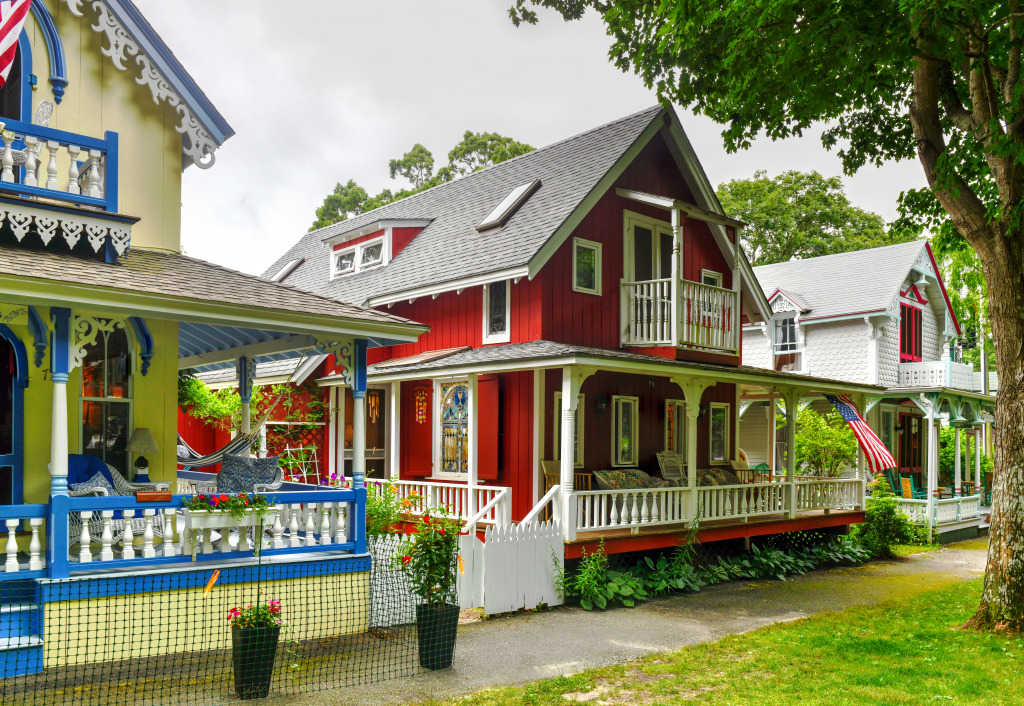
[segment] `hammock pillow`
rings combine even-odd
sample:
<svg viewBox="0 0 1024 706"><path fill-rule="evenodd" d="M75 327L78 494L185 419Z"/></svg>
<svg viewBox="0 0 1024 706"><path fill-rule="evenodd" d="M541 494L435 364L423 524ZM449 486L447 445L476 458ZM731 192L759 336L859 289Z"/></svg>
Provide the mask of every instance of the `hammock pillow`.
<svg viewBox="0 0 1024 706"><path fill-rule="evenodd" d="M258 458L248 458L236 455L228 455L224 458L221 472L217 475L216 486L217 493L252 493L256 484L272 484L276 479L278 464L278 457Z"/></svg>
<svg viewBox="0 0 1024 706"><path fill-rule="evenodd" d="M74 483L69 485L69 489L74 492L85 491L90 491L99 488L105 489L108 496L116 496L117 493L114 487L101 472L97 472L85 481L80 483Z"/></svg>

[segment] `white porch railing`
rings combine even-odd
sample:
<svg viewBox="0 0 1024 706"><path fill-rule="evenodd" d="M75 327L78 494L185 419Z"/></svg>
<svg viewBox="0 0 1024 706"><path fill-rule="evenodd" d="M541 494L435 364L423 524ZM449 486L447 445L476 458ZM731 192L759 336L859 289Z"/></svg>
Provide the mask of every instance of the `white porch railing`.
<svg viewBox="0 0 1024 706"><path fill-rule="evenodd" d="M659 345L674 346L672 324L675 309L672 299L671 278L637 282L622 282L621 287L623 309L626 315L626 345L650 346Z"/></svg>
<svg viewBox="0 0 1024 706"><path fill-rule="evenodd" d="M29 572L37 572L41 574L45 565L41 540L44 531L44 522L48 509L47 505L23 505L0 508L0 519L7 534L5 553L4 573ZM29 529L30 539L28 547L28 562L20 561L17 533L23 529Z"/></svg>
<svg viewBox="0 0 1024 706"><path fill-rule="evenodd" d="M415 500L408 510L415 515L424 507L441 509L450 517L469 519L469 487L464 484L404 480L390 481L399 498ZM511 488L499 486L476 486L475 491L475 511L478 515L481 509L490 506L482 516L478 518L478 522L502 524L511 522ZM383 488L389 481L381 479L366 479L367 492L379 495L383 492Z"/></svg>
<svg viewBox="0 0 1024 706"><path fill-rule="evenodd" d="M972 365L950 361L937 360L939 361L928 361L899 363L899 387L944 387L953 389L968 390L974 390L974 374Z"/></svg>
<svg viewBox="0 0 1024 706"><path fill-rule="evenodd" d="M679 329L678 340L679 345L733 351L738 350L739 338L739 316L738 295L736 291L682 280L679 284L680 294Z"/></svg>
<svg viewBox="0 0 1024 706"><path fill-rule="evenodd" d="M693 513L687 509L686 503L691 495L688 488L659 488L604 491L583 491L573 493L572 510L577 531L587 531L628 527L654 526L687 522Z"/></svg>
<svg viewBox="0 0 1024 706"><path fill-rule="evenodd" d="M789 489L789 484L769 482L723 486L697 487L697 494L702 520L715 520L733 518L743 518L760 515L783 513L788 511L786 493Z"/></svg>
<svg viewBox="0 0 1024 706"><path fill-rule="evenodd" d="M981 516L980 495L969 496L949 498L936 500L932 525L934 527L977 519ZM925 525L928 523L927 512L928 499L917 499L897 498L901 509L913 523Z"/></svg>
<svg viewBox="0 0 1024 706"><path fill-rule="evenodd" d="M863 485L860 479L817 479L803 482L797 484L797 510L838 509L852 509L859 506L863 503Z"/></svg>

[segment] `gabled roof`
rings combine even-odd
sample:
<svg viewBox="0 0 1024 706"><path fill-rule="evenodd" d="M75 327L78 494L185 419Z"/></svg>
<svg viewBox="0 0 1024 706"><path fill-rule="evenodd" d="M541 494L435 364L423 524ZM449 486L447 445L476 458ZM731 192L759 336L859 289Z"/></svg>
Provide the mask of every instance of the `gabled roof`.
<svg viewBox="0 0 1024 706"><path fill-rule="evenodd" d="M754 267L754 272L766 296L772 297L779 290L803 303L809 313L801 318L804 322L850 316L884 313L900 291L911 270L919 263L926 262L938 277L938 288L959 333L959 328L927 240L918 240L894 245Z"/></svg>

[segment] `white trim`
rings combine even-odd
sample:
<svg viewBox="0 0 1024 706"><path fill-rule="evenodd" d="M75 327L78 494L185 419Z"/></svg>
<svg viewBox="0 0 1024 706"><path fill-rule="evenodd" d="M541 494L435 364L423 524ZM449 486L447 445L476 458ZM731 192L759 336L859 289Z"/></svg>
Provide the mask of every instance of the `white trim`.
<svg viewBox="0 0 1024 706"><path fill-rule="evenodd" d="M611 467L636 467L639 462L639 398L634 396L613 395L611 399L612 414L611 419L612 426L611 431ZM630 432L633 458L627 462L622 461L620 455L621 447L616 436L616 429L620 427L620 404L631 404L633 408L632 421Z"/></svg>
<svg viewBox="0 0 1024 706"><path fill-rule="evenodd" d="M395 227L406 228L425 228L431 223L431 219L381 219L369 223L356 229L337 233L322 239L321 242L332 246L382 230L388 231Z"/></svg>
<svg viewBox="0 0 1024 706"><path fill-rule="evenodd" d="M305 259L304 257L299 257L291 260L282 267L270 280L272 282L280 282L292 273L300 264L304 263Z"/></svg>
<svg viewBox="0 0 1024 706"><path fill-rule="evenodd" d="M387 401L388 409L388 426L385 437L386 452L385 464L389 469L389 476L395 478L400 477L401 455L400 449L401 427L401 382L395 381L390 384Z"/></svg>
<svg viewBox="0 0 1024 706"><path fill-rule="evenodd" d="M505 312L504 316L505 326L503 333L489 334L490 302L489 293L490 287L494 282L486 284L482 288L483 303L482 308L483 313L482 322L482 344L509 343L511 338L511 297L512 281L504 280L506 292L505 299Z"/></svg>
<svg viewBox="0 0 1024 706"><path fill-rule="evenodd" d="M722 272L720 272L703 268L700 271L700 283L710 286L721 288L723 287L724 276ZM712 282L705 282L706 277L716 281Z"/></svg>
<svg viewBox="0 0 1024 706"><path fill-rule="evenodd" d="M649 227L652 232L652 279L660 279L661 259L660 236L665 235L673 235L671 223L667 221L662 221L624 208L623 261L623 277L630 281L636 281L635 262L635 241L634 226L638 224Z"/></svg>
<svg viewBox="0 0 1024 706"><path fill-rule="evenodd" d="M687 424L685 410L686 402L682 399L665 399L665 416L663 442L663 450L686 454L686 446ZM673 414L675 421L677 433L682 438L681 451L679 448L669 449L669 443L670 439L668 425L668 410L673 407L676 408Z"/></svg>
<svg viewBox="0 0 1024 706"><path fill-rule="evenodd" d="M667 210L677 209L687 214L687 218L700 221L737 228L742 228L746 226L744 222L715 213L684 201L655 195L639 191L621 188L616 188L615 192L617 196Z"/></svg>
<svg viewBox="0 0 1024 706"><path fill-rule="evenodd" d="M541 461L543 457L542 451L544 439L543 435L545 404L544 394L545 384L545 371L534 369L533 374L533 415L532 434L533 450L532 459L533 471L532 494L532 505L536 505L540 498L542 485L541 480Z"/></svg>
<svg viewBox="0 0 1024 706"><path fill-rule="evenodd" d="M387 229L383 235L348 247L330 251L330 264L331 280L384 266L391 260L391 229ZM363 266L361 261L364 250L379 244L381 245L380 261ZM351 252L353 256L353 263L351 268L341 272L337 268L337 263L339 256Z"/></svg>
<svg viewBox="0 0 1024 706"><path fill-rule="evenodd" d="M303 384L309 377L328 356L328 354L320 354L307 357L293 372L288 381L299 385Z"/></svg>
<svg viewBox="0 0 1024 706"><path fill-rule="evenodd" d="M730 461L728 457L730 453L731 428L731 404L726 402L710 402L708 409L708 437L709 465L728 465ZM720 460L714 460L712 450L713 440L712 425L713 413L716 408L725 410L725 443L724 447L727 458Z"/></svg>
<svg viewBox="0 0 1024 706"><path fill-rule="evenodd" d="M433 418L434 422L433 441L434 463L432 467L431 479L455 479L468 480L472 458L472 453L467 454L466 471L457 473L446 472L442 471L441 455L442 433L442 408L443 402L442 385L465 385L467 392L467 414L473 414L474 407L470 396L475 392L471 388L470 381L471 377L476 377L477 373L468 373L462 376L452 379L435 378L433 381L434 387L433 401L434 411ZM471 419L467 419L467 446L474 431ZM467 448L468 452L473 450Z"/></svg>
<svg viewBox="0 0 1024 706"><path fill-rule="evenodd" d="M236 360L239 356L253 356L287 352L311 348L316 345L315 337L301 334L281 339L276 339L244 345L222 350L212 351L178 359L178 370Z"/></svg>
<svg viewBox="0 0 1024 706"><path fill-rule="evenodd" d="M504 270L422 287L384 296L369 299L366 305L372 307L376 307L395 303L411 299L454 291L461 293L463 289L487 284L497 281L527 277L532 278L526 266Z"/></svg>
<svg viewBox="0 0 1024 706"><path fill-rule="evenodd" d="M586 294L601 296L602 292L602 243L577 237L574 236L572 250L572 285L573 291ZM590 288L583 287L578 284L577 265L577 253L580 248L593 250L595 254L595 288Z"/></svg>
<svg viewBox="0 0 1024 706"><path fill-rule="evenodd" d="M584 468L584 439L585 417L585 395L581 393L577 396L578 402L574 424L576 437L575 442L576 452L574 456L574 468ZM553 460L561 460L561 414L554 415L553 422ZM562 392L559 390L554 392L554 409L562 411Z"/></svg>

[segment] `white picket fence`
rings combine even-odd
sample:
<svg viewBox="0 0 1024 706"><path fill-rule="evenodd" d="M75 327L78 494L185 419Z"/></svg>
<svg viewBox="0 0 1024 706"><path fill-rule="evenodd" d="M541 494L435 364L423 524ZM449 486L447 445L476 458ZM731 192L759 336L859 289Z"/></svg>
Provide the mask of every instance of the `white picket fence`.
<svg viewBox="0 0 1024 706"><path fill-rule="evenodd" d="M553 606L562 604L556 585L557 574L564 562L564 546L561 525L557 520L538 523L493 525L487 528L482 542L475 534L461 536L460 554L463 559L463 571L459 577L459 603L462 608L483 608L486 615L510 612L525 608L533 609L542 604Z"/></svg>

